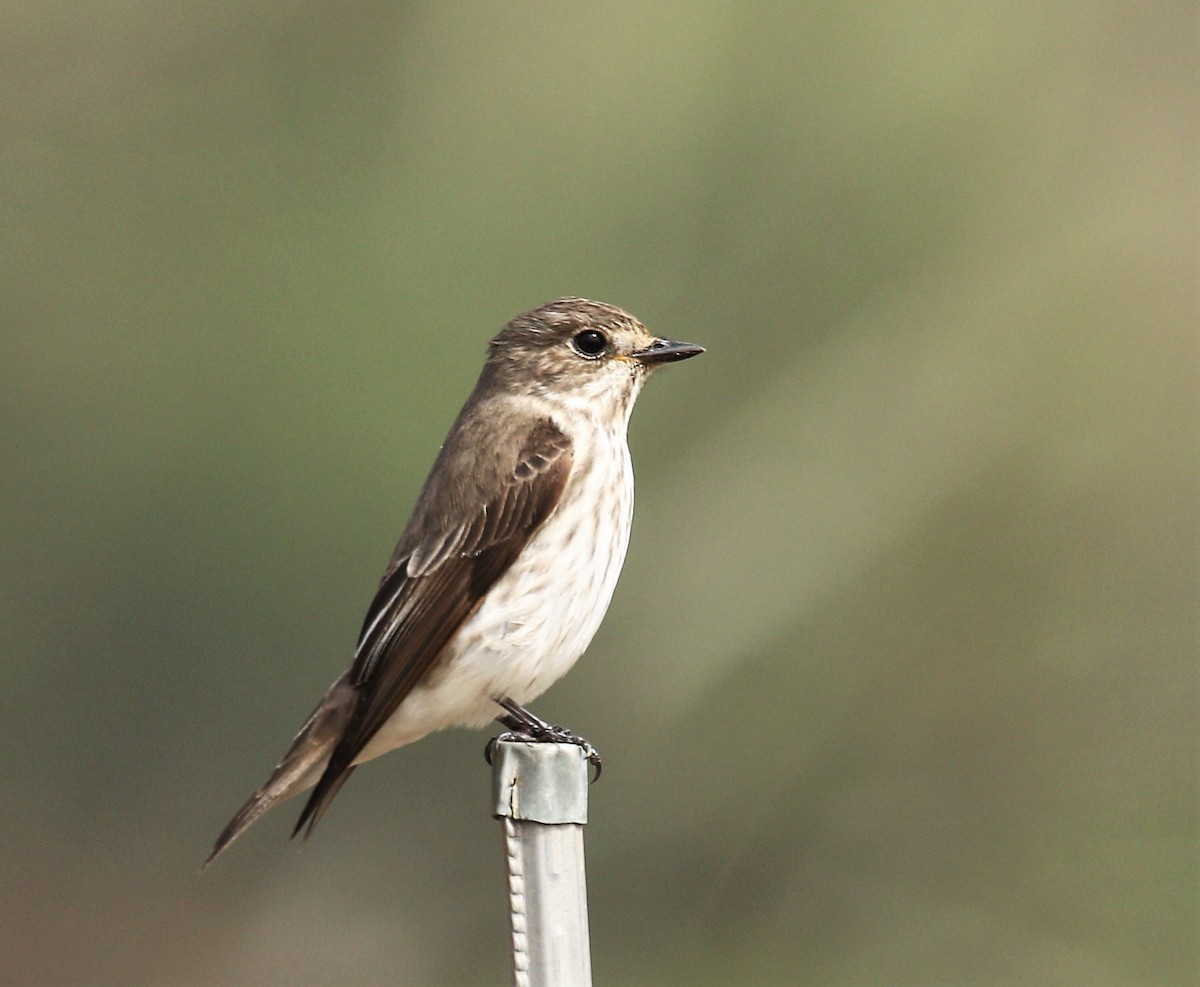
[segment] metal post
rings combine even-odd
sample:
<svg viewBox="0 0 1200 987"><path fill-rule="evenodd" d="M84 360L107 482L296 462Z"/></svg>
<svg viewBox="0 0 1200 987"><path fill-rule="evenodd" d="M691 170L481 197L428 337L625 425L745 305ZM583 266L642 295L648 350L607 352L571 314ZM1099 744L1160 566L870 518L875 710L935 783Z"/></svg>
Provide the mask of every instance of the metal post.
<svg viewBox="0 0 1200 987"><path fill-rule="evenodd" d="M493 750L494 813L502 822L509 891L514 987L592 987L582 826L587 822L588 764L579 745L500 741Z"/></svg>

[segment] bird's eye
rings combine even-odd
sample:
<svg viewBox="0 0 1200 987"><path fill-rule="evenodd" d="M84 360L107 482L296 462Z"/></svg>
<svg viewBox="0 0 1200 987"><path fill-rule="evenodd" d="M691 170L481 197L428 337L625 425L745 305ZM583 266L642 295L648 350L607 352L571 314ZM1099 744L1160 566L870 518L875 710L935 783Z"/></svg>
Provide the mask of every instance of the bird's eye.
<svg viewBox="0 0 1200 987"><path fill-rule="evenodd" d="M608 340L604 333L596 330L589 329L578 332L572 339L573 348L581 355L588 358L596 358L603 354L608 346Z"/></svg>

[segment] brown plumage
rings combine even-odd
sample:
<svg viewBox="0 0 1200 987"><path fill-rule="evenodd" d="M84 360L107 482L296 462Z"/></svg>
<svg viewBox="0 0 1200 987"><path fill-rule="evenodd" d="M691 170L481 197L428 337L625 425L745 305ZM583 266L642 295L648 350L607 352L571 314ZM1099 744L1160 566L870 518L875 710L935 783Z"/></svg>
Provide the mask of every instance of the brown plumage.
<svg viewBox="0 0 1200 987"><path fill-rule="evenodd" d="M645 376L657 365L701 353L701 348L654 338L630 315L612 306L580 299L563 299L517 317L493 340L481 377L446 439L366 614L352 666L330 688L266 783L248 799L217 839L208 862L275 803L315 786L292 833L310 832L358 763L447 725L480 725L501 712L498 701L529 702L567 670L586 646L607 607L624 555L632 509L632 478L624 436L628 416Z"/></svg>

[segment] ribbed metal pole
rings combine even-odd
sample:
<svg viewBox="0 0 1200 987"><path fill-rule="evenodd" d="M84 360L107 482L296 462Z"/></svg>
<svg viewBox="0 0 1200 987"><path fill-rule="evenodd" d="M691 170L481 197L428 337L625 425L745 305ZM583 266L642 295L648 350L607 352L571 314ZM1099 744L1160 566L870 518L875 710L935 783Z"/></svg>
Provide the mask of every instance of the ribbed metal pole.
<svg viewBox="0 0 1200 987"><path fill-rule="evenodd" d="M501 821L508 879L514 987L592 987L583 840L583 827L587 820L588 764L581 748L573 744L501 742L493 750L494 813Z"/></svg>

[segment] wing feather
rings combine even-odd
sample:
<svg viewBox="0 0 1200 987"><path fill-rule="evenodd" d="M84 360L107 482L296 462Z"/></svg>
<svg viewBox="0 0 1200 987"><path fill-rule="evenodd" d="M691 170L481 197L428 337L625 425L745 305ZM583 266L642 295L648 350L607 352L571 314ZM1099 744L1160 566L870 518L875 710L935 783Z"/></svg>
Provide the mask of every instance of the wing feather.
<svg viewBox="0 0 1200 987"><path fill-rule="evenodd" d="M357 692L353 716L302 812L293 834L314 826L350 772L356 757L412 690L438 662L454 634L477 609L487 591L514 562L533 535L556 509L574 464L570 439L550 419L539 419L515 442L491 446L492 459L482 462L456 453L453 431L436 465L367 613L349 678ZM444 501L455 498L462 505L457 517L445 513ZM471 491L467 497L447 498L446 491L456 486ZM515 450L506 463L499 449Z"/></svg>

